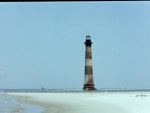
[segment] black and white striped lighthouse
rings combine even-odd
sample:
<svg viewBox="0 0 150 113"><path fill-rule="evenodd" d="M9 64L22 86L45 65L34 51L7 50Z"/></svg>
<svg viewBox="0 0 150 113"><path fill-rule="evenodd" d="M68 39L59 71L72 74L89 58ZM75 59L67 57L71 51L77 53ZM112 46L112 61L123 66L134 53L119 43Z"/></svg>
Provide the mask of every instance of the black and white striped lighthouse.
<svg viewBox="0 0 150 113"><path fill-rule="evenodd" d="M92 58L92 50L91 46L92 44L90 36L88 36L90 35L86 36L86 40L84 44L85 44L85 74L84 83L83 90L96 90L95 85L94 87L93 73Z"/></svg>

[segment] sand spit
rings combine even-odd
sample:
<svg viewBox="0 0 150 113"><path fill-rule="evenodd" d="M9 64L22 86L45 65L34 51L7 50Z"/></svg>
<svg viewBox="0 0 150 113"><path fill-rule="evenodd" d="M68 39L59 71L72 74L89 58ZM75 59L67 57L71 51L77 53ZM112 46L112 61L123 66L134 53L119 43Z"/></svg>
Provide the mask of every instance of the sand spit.
<svg viewBox="0 0 150 113"><path fill-rule="evenodd" d="M126 93L121 93L115 92L117 93L8 93L8 95L13 95L19 97L22 102L27 103L43 106L47 110L43 113L150 113L150 109L149 104L150 106L150 92L134 92L130 93L124 92Z"/></svg>

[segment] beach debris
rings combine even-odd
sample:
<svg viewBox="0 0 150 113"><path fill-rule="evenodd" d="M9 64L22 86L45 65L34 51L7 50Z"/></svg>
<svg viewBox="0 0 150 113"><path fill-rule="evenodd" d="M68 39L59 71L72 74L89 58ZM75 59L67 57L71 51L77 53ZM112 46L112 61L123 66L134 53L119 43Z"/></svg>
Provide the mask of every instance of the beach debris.
<svg viewBox="0 0 150 113"><path fill-rule="evenodd" d="M137 94L136 97L147 97L147 95L143 94Z"/></svg>

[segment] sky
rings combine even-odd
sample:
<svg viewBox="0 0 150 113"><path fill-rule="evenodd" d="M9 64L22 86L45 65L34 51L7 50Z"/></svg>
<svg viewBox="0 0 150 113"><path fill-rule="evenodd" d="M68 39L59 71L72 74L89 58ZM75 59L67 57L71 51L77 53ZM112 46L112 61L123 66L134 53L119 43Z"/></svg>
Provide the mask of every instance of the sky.
<svg viewBox="0 0 150 113"><path fill-rule="evenodd" d="M85 47L84 43L86 35L90 35L93 43L92 46L92 58L94 82L96 88L125 88L129 89L140 88L150 88L150 14L150 1L114 1L100 2L95 2L4 2L0 3L0 89L13 88L19 89L22 88L28 89L44 87L50 89L79 88L83 88L84 78L85 54Z"/></svg>

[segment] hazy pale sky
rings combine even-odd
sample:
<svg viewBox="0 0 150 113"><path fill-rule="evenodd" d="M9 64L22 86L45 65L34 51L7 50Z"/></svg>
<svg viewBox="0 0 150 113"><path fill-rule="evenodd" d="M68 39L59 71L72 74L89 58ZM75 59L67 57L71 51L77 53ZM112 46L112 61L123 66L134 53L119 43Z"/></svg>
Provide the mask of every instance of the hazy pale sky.
<svg viewBox="0 0 150 113"><path fill-rule="evenodd" d="M0 88L40 88L43 86L46 88L82 88L84 81L85 47L84 43L86 35L90 35L93 43L92 47L94 80L96 88L150 88L150 1L133 1L131 2L127 1L123 2L112 1L108 2L29 2L0 3Z"/></svg>

